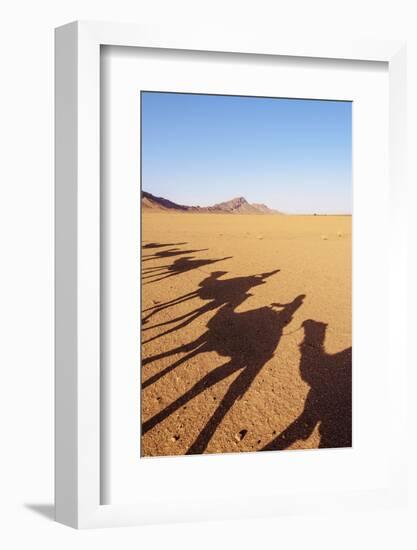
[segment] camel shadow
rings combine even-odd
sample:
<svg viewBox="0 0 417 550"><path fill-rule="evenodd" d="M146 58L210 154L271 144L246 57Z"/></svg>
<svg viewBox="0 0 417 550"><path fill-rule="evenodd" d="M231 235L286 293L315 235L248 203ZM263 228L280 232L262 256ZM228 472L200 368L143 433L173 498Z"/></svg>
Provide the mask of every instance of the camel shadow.
<svg viewBox="0 0 417 550"><path fill-rule="evenodd" d="M231 256L215 259L195 259L194 257L186 256L175 260L171 265L165 265L150 269L149 271L144 270L144 275L142 275L142 281L146 280L141 284L145 285L157 282L197 269L222 261L233 258ZM186 251L183 253L190 252L191 251Z"/></svg>
<svg viewBox="0 0 417 550"><path fill-rule="evenodd" d="M142 320L143 324L147 323L152 316L162 311L176 306L181 303L197 298L206 302L206 303L184 314L156 324L143 328L143 332L165 326L175 324L172 327L147 340L143 340L141 344L146 344L183 328L207 312L215 310L225 305L234 308L240 305L253 294L248 291L257 286L265 284L268 278L278 273L279 268L270 272L249 276L235 277L227 279L220 278L228 273L224 271L213 272L201 282L196 290L155 306L143 312L150 311ZM142 365L187 350L190 345L182 346L143 360ZM143 389L161 377L164 373L160 373L144 383Z"/></svg>
<svg viewBox="0 0 417 550"><path fill-rule="evenodd" d="M219 355L228 358L227 362L211 371L197 382L185 393L152 417L142 423L142 435L146 433L198 395L235 373L239 372L238 376L233 380L211 417L188 450L186 454L202 454L206 449L208 444L221 422L236 401L244 395L266 363L272 358L282 336L284 327L291 322L296 311L303 303L305 296L301 294L288 304L276 304L238 313L235 309L249 296L248 291L252 286L264 283L266 279L279 270L265 274L241 279L235 290L231 291L233 284L222 286L228 281L219 281L217 275L213 274L201 284L202 293L211 298L219 309L207 323L207 330L193 342L146 359L142 363L146 364L182 352L184 356L143 383L143 388L152 384L188 360L202 353L213 351ZM197 309L194 314L202 314Z"/></svg>
<svg viewBox="0 0 417 550"><path fill-rule="evenodd" d="M167 258L178 256L183 256L200 252L207 251L207 248L203 249L196 249L182 250L178 248L169 248L171 249L155 252L152 254L142 255L142 262ZM144 272L145 271L150 268L144 268Z"/></svg>
<svg viewBox="0 0 417 550"><path fill-rule="evenodd" d="M171 243L158 243L152 242L150 243L144 244L142 245L142 249L162 248L167 247L178 246L187 244L187 242Z"/></svg>
<svg viewBox="0 0 417 550"><path fill-rule="evenodd" d="M320 437L319 448L352 447L352 349L348 348L336 354L327 354L324 349L324 343L327 324L311 320L303 321L304 339L300 346L301 353L300 372L302 379L309 384L310 388L303 410L299 417L293 422L271 442L262 449L262 451L277 450L283 450L288 448L297 441L308 439L318 425Z"/></svg>
<svg viewBox="0 0 417 550"><path fill-rule="evenodd" d="M142 320L143 324L147 323L152 316L162 311L192 299L198 298L206 303L180 316L174 317L172 319L145 327L143 331L151 330L160 327L179 323L154 337L142 342L144 344L178 330L182 328L207 312L217 309L223 305L228 304L234 307L240 304L247 298L251 296L249 290L257 286L265 284L266 280L280 271L278 269L270 272L249 276L244 276L225 279L220 278L228 273L224 271L219 271L213 272L199 284L199 288L192 292L183 295L175 299L150 308L151 312L144 316Z"/></svg>

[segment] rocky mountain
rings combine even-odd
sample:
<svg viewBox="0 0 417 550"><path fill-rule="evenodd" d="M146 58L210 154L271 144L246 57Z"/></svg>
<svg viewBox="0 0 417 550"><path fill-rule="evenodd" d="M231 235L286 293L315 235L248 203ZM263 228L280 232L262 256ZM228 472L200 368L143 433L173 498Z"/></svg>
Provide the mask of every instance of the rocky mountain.
<svg viewBox="0 0 417 550"><path fill-rule="evenodd" d="M142 207L147 209L162 210L174 210L189 211L190 207L182 205L177 204L161 197L157 197L148 192L142 191Z"/></svg>
<svg viewBox="0 0 417 550"><path fill-rule="evenodd" d="M220 203L207 207L181 205L164 198L155 196L148 192L142 191L142 208L150 210L175 211L189 212L214 213L247 214L281 214L283 213L269 208L263 204L251 204L243 197L238 197L225 202Z"/></svg>

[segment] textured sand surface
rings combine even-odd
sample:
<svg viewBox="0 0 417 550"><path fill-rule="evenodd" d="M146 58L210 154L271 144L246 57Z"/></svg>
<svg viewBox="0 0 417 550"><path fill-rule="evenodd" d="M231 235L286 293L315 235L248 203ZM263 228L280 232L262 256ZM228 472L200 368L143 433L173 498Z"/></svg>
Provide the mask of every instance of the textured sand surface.
<svg viewBox="0 0 417 550"><path fill-rule="evenodd" d="M142 228L142 455L146 456L351 446L351 216L298 216L156 213L143 212Z"/></svg>

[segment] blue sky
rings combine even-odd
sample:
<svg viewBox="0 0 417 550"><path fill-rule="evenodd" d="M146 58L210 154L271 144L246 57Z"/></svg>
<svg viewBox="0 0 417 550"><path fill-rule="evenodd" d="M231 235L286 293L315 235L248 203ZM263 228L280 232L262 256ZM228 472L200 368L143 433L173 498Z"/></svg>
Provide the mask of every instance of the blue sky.
<svg viewBox="0 0 417 550"><path fill-rule="evenodd" d="M182 94L173 93L142 92L142 189L182 204L206 206L243 195L249 202L264 203L270 207L289 213L351 213L352 203L351 102Z"/></svg>

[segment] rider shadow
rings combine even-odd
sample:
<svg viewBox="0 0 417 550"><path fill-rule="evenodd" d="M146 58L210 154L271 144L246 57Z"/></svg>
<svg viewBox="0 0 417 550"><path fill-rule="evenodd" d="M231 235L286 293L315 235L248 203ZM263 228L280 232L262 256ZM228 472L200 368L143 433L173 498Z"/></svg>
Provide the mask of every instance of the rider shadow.
<svg viewBox="0 0 417 550"><path fill-rule="evenodd" d="M147 249L160 248L167 247L178 246L187 244L187 242L171 243L158 243L153 242L149 243L142 245L142 249Z"/></svg>
<svg viewBox="0 0 417 550"><path fill-rule="evenodd" d="M196 259L191 256L185 256L185 257L177 259L171 264L153 268L148 272L144 270L145 274L141 279L147 281L142 283L144 285L161 281L168 278L184 273L225 260L231 259L231 256L215 259ZM193 251L184 251L188 253Z"/></svg>
<svg viewBox="0 0 417 550"><path fill-rule="evenodd" d="M192 254L199 252L207 251L207 248L203 249L197 249L183 250L176 248L169 248L171 249L159 251L152 254L142 255L142 262L167 258L172 258L170 257ZM156 269L154 268L144 268L145 270L150 269Z"/></svg>
<svg viewBox="0 0 417 550"><path fill-rule="evenodd" d="M176 323L178 324L151 338L142 343L146 343L178 330L182 328L207 312L217 309L223 305L228 304L234 307L240 304L247 298L251 296L249 292L250 289L265 283L267 278L279 272L279 268L270 272L256 275L236 277L223 280L220 278L228 273L224 271L213 272L199 284L199 288L194 291L181 296L173 300L155 306L142 320L143 324L147 323L151 317L155 314L189 300L196 298L207 302L197 308L179 316L171 318L167 321L154 324L142 329L145 331Z"/></svg>
<svg viewBox="0 0 417 550"><path fill-rule="evenodd" d="M225 305L235 308L241 304L252 295L249 290L257 286L265 284L267 279L281 271L277 269L270 272L249 276L234 277L224 280L220 278L228 273L223 271L213 272L201 282L196 290L151 308L151 312L142 319L142 323L147 323L150 317L162 311L195 298L206 301L206 303L182 315L171 318L167 321L159 323L143 328L143 332L160 327L177 323L170 328L145 341L143 339L142 344L146 344L183 328L207 312L218 309ZM162 358L187 350L189 346L183 346L162 353L157 356L147 358L142 361L143 365ZM165 370L144 382L143 388L147 387L187 359L187 355Z"/></svg>
<svg viewBox="0 0 417 550"><path fill-rule="evenodd" d="M319 448L352 447L352 349L348 348L336 354L327 354L324 349L324 343L327 327L325 323L309 320L303 322L304 332L304 339L300 346L301 353L300 366L300 373L303 380L309 384L310 389L306 399L304 408L299 417L272 441L262 449L262 451L279 450L285 450L297 441L308 439L318 425L320 440Z"/></svg>
<svg viewBox="0 0 417 550"><path fill-rule="evenodd" d="M181 352L187 352L185 356L153 377L151 384L174 369L180 364L201 353L214 351L219 355L230 359L224 364L215 368L197 382L185 393L161 411L142 424L142 434L146 433L198 395L238 371L238 375L232 382L211 417L188 450L186 454L199 454L203 453L216 430L234 403L244 395L264 366L273 356L286 326L291 322L296 311L302 305L305 295L300 295L288 304L276 304L238 313L236 309L248 296L246 291L232 302L223 304L207 324L207 331L193 342L170 351L146 359L146 363ZM264 274L260 279L270 276L272 274ZM143 386L150 384L148 379Z"/></svg>

